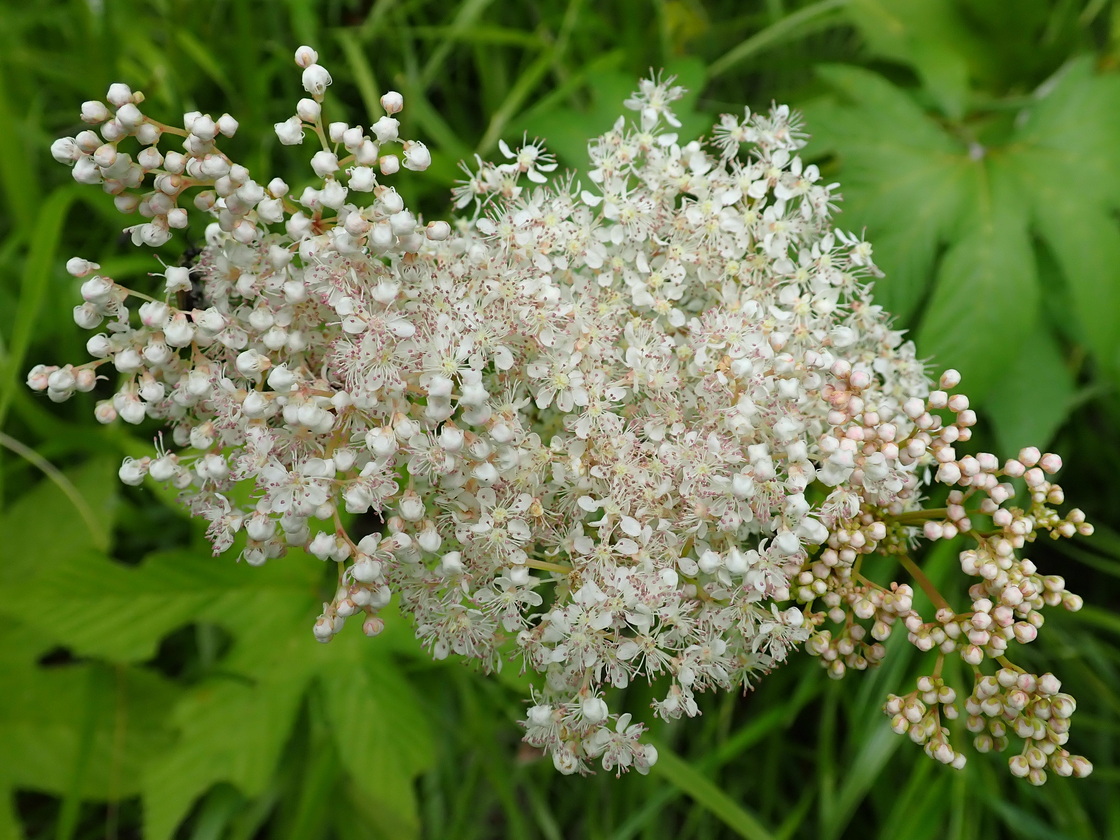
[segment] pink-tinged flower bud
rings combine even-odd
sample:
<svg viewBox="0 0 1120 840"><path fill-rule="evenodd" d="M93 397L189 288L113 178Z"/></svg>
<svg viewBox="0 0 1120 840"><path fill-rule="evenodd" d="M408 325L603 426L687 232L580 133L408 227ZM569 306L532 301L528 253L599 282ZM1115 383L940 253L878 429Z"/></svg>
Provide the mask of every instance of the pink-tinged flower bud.
<svg viewBox="0 0 1120 840"><path fill-rule="evenodd" d="M937 472L936 479L938 482L951 485L959 482L962 476L959 466L952 461L947 463L942 463Z"/></svg>
<svg viewBox="0 0 1120 840"><path fill-rule="evenodd" d="M133 94L128 85L121 83L115 83L110 86L106 95L106 101L115 108L119 108L133 101Z"/></svg>
<svg viewBox="0 0 1120 840"><path fill-rule="evenodd" d="M90 261L79 257L74 257L66 262L66 269L68 273L75 277L79 278L84 277L100 268L99 264Z"/></svg>
<svg viewBox="0 0 1120 840"><path fill-rule="evenodd" d="M424 504L420 497L416 493L409 491L402 496L399 505L399 509L401 513L401 519L408 522L418 522L424 518Z"/></svg>
<svg viewBox="0 0 1120 840"><path fill-rule="evenodd" d="M136 163L146 172L159 168L163 162L163 155L155 148L144 148L137 155Z"/></svg>
<svg viewBox="0 0 1120 840"><path fill-rule="evenodd" d="M272 365L268 357L253 350L247 350L238 355L236 362L237 370L243 375L249 377L255 377Z"/></svg>
<svg viewBox="0 0 1120 840"><path fill-rule="evenodd" d="M1078 778L1082 778L1086 777L1092 773L1093 767L1092 763L1082 756L1070 756L1070 760L1073 766L1073 775Z"/></svg>
<svg viewBox="0 0 1120 840"><path fill-rule="evenodd" d="M157 144L161 138L162 134L161 130L156 126L149 123L145 123L137 127L134 135L138 142L143 146L153 146Z"/></svg>
<svg viewBox="0 0 1120 840"><path fill-rule="evenodd" d="M348 189L337 180L330 178L325 183L323 189L320 194L319 201L322 206L337 210L340 209L347 199ZM340 243L335 242L336 246Z"/></svg>
<svg viewBox="0 0 1120 840"><path fill-rule="evenodd" d="M118 109L115 118L120 124L124 130L130 133L134 132L144 121L144 115L135 104L129 103Z"/></svg>
<svg viewBox="0 0 1120 840"><path fill-rule="evenodd" d="M313 170L318 177L323 178L337 171L339 167L337 156L326 150L317 152L312 158L311 165Z"/></svg>
<svg viewBox="0 0 1120 840"><path fill-rule="evenodd" d="M105 358L109 356L113 350L113 346L112 342L108 336L104 334L99 334L91 337L86 343L86 349L89 354L95 358Z"/></svg>
<svg viewBox="0 0 1120 840"><path fill-rule="evenodd" d="M447 240L451 233L451 225L444 221L430 222L426 227L425 232L427 239L438 242Z"/></svg>
<svg viewBox="0 0 1120 840"><path fill-rule="evenodd" d="M984 659L984 655L983 650L979 646L970 644L961 649L961 659L968 664L973 665L979 665Z"/></svg>
<svg viewBox="0 0 1120 840"><path fill-rule="evenodd" d="M941 376L939 382L941 388L947 390L951 390L957 387L961 381L961 374L956 369L947 369Z"/></svg>
<svg viewBox="0 0 1120 840"><path fill-rule="evenodd" d="M99 124L109 119L112 115L104 103L96 100L91 100L83 103L81 109L81 117L82 121L88 124Z"/></svg>
<svg viewBox="0 0 1120 840"><path fill-rule="evenodd" d="M102 424L109 424L116 420L118 415L110 401L102 401L97 404L94 411L94 416L97 421Z"/></svg>
<svg viewBox="0 0 1120 840"><path fill-rule="evenodd" d="M395 155L384 155L379 158L378 165L382 174L388 176L395 174L399 171L400 165L399 158Z"/></svg>
<svg viewBox="0 0 1120 840"><path fill-rule="evenodd" d="M94 329L102 323L103 317L97 305L88 302L80 306L74 307L73 312L73 318L76 325L84 329Z"/></svg>
<svg viewBox="0 0 1120 840"><path fill-rule="evenodd" d="M139 314L141 322L146 326L160 331L170 318L170 311L168 305L160 301L147 301L139 307Z"/></svg>
<svg viewBox="0 0 1120 840"><path fill-rule="evenodd" d="M302 45L295 50L294 57L296 65L303 69L315 64L318 62L318 52L310 46Z"/></svg>
<svg viewBox="0 0 1120 840"><path fill-rule="evenodd" d="M143 483L143 480L147 473L152 459L146 457L138 460L129 457L124 459L119 469L118 474L121 481L127 485L133 486L137 486Z"/></svg>
<svg viewBox="0 0 1120 840"><path fill-rule="evenodd" d="M380 103L383 109L390 115L398 113L404 108L404 100L402 94L396 91L389 91L380 97Z"/></svg>
<svg viewBox="0 0 1120 840"><path fill-rule="evenodd" d="M373 143L370 139L366 138L358 145L354 151L354 157L357 164L364 166L371 166L377 162L380 149L377 144Z"/></svg>
<svg viewBox="0 0 1120 840"><path fill-rule="evenodd" d="M325 643L330 641L335 634L332 620L325 616L321 616L316 621L313 627L313 634L318 641Z"/></svg>
<svg viewBox="0 0 1120 840"><path fill-rule="evenodd" d="M79 183L92 185L102 183L103 179L101 171L92 158L88 156L83 156L78 158L75 162L71 173L74 180Z"/></svg>
<svg viewBox="0 0 1120 840"><path fill-rule="evenodd" d="M71 165L76 161L82 157L83 153L73 138L67 137L55 140L51 146L51 153L53 158L60 163Z"/></svg>
<svg viewBox="0 0 1120 840"><path fill-rule="evenodd" d="M1059 455L1052 453L1047 453L1039 459L1039 466L1047 473L1053 475L1062 469L1062 460Z"/></svg>
<svg viewBox="0 0 1120 840"><path fill-rule="evenodd" d="M108 143L114 143L118 142L128 135L128 131L117 119L112 119L103 124L100 130L102 138Z"/></svg>
<svg viewBox="0 0 1120 840"><path fill-rule="evenodd" d="M123 400L116 407L122 420L133 425L138 425L146 418L146 409L143 403L134 396Z"/></svg>
<svg viewBox="0 0 1120 840"><path fill-rule="evenodd" d="M433 553L439 550L443 541L441 536L432 523L428 523L428 527L424 528L417 536L417 543L422 550L429 553Z"/></svg>
<svg viewBox="0 0 1120 840"><path fill-rule="evenodd" d="M239 219L233 226L231 232L234 239L243 244L250 244L256 241L259 236L259 229L252 222L247 219Z"/></svg>

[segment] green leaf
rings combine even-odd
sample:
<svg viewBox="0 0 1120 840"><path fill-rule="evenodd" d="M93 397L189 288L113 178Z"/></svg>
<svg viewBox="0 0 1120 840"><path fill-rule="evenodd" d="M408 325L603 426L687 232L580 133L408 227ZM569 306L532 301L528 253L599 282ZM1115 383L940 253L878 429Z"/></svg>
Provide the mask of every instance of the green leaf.
<svg viewBox="0 0 1120 840"><path fill-rule="evenodd" d="M975 167L962 143L949 135L920 109L907 94L871 71L838 65L819 65L816 73L837 93L833 100L811 103L804 109L812 139L809 151L829 151L837 156L844 200L838 226L864 231L874 247L875 259L887 276L875 285L875 301L904 321L917 309L927 290L938 248L954 234L972 199Z"/></svg>
<svg viewBox="0 0 1120 840"><path fill-rule="evenodd" d="M1042 88L1037 104L1025 111L1023 124L1009 150L1009 160L1029 202L1033 224L1061 268L1072 301L1073 315L1087 346L1114 375L1120 373L1120 230L1111 211L1120 208L1120 170L1116 165L1116 151L1120 146L1120 76L1094 74L1091 60L1087 56L1068 65L1057 78Z"/></svg>
<svg viewBox="0 0 1120 840"><path fill-rule="evenodd" d="M84 525L70 524L78 518L68 497L58 483L44 478L13 503L8 510L0 513L0 531L4 536L4 558L0 565L0 611L6 611L15 595L12 588L41 574L51 575L55 565L78 553L87 554L104 550L104 534L112 530L117 504L117 462L115 458L99 457L62 473L65 480L98 519L104 530L96 533Z"/></svg>
<svg viewBox="0 0 1120 840"><path fill-rule="evenodd" d="M1035 210L1040 210L1045 202L1059 193L1069 194L1077 198L1081 206L1120 207L1120 173L1116 166L1116 151L1120 138L1120 74L1096 74L1093 56L1086 55L1071 61L1035 93L1035 103L1022 112L1020 125L1009 152L1016 158L1016 165L1033 184L1036 199Z"/></svg>
<svg viewBox="0 0 1120 840"><path fill-rule="evenodd" d="M81 656L99 656L116 662L139 662L152 658L162 637L202 615L220 624L238 624L243 610L282 608L295 621L314 618L316 569L313 565L278 561L258 569L234 562L231 557L212 557L184 550L152 554L139 566L126 566L94 551L74 551L52 558L48 573L30 577L12 590L13 599L0 607ZM42 610L42 603L52 603L53 610Z"/></svg>
<svg viewBox="0 0 1120 840"><path fill-rule="evenodd" d="M175 707L172 718L180 733L175 745L155 756L144 774L142 786L146 838L169 838L196 798L217 782L228 781L249 797L264 792L288 738L307 684L307 675L279 669L267 679L249 681L232 677L206 680Z"/></svg>
<svg viewBox="0 0 1120 840"><path fill-rule="evenodd" d="M415 804L409 795L412 778L431 762L431 736L419 714L416 697L389 657L389 651L417 649L404 622L388 614L386 632L374 641L362 636L359 626L351 626L330 646L316 643L310 629L319 606L324 564L300 551L294 551L257 569L222 558L212 560L181 554L155 555L137 569L147 590L174 601L183 598L183 613L202 596L206 603L196 609L195 620L219 622L234 634L233 646L217 666L217 676L197 685L176 707L172 716L180 731L179 743L152 762L143 782L147 836L169 837L198 797L218 782L229 782L248 797L259 796L270 784L306 693L317 675L323 683L328 712L344 729L335 728L335 738L352 738L348 744L339 743L339 753L363 791L378 767L391 766L394 775L378 782L392 792L383 806L406 826L415 818Z"/></svg>
<svg viewBox="0 0 1120 840"><path fill-rule="evenodd" d="M964 115L968 95L969 69L966 50L975 51L983 49L983 45L959 14L955 4L937 0L913 0L890 3L883 0L855 0L847 8L848 15L859 30L873 54L912 66L944 114L955 121Z"/></svg>
<svg viewBox="0 0 1120 840"><path fill-rule="evenodd" d="M1073 378L1054 337L1047 332L1040 330L1025 341L1010 366L998 381L985 402L986 415L994 422L997 438L1003 451L1016 452L1024 446L1046 447L1068 414L1075 391Z"/></svg>
<svg viewBox="0 0 1120 840"><path fill-rule="evenodd" d="M366 654L348 667L345 662L334 662L322 671L319 678L327 717L338 752L361 797L380 814L379 827L387 837L418 836L420 824L413 781L434 762L433 732L416 691L387 656L367 650ZM358 644L368 646L377 643L358 638Z"/></svg>
<svg viewBox="0 0 1120 840"><path fill-rule="evenodd" d="M29 232L28 255L22 274L18 308L13 321L13 332L7 343L7 351L0 361L0 424L5 420L14 388L20 387L27 353L51 284L52 270L58 260L62 231L70 207L79 196L77 185L55 190L39 208Z"/></svg>
<svg viewBox="0 0 1120 840"><path fill-rule="evenodd" d="M1025 340L1034 333L1038 322L1039 294L1034 257L1021 197L1004 161L993 157L976 162L977 188L976 201L962 223L963 234L950 248L941 263L934 291L921 319L917 339L921 354L932 356L935 369L954 367L961 371L969 394L975 399L983 399L1014 362Z"/></svg>
<svg viewBox="0 0 1120 840"><path fill-rule="evenodd" d="M679 788L719 820L738 836L751 840L770 840L774 836L758 820L754 815L722 790L711 780L671 751L663 744L658 744L658 760L653 769L664 781Z"/></svg>
<svg viewBox="0 0 1120 840"><path fill-rule="evenodd" d="M157 754L171 744L171 733L164 721L164 712L174 701L178 691L158 674L139 668L110 668L98 663L37 668L33 662L17 665L10 663L0 664L0 680L5 688L0 694L0 753L8 758L2 779L11 784L35 789L61 796L72 793L83 798L116 800L137 794L142 764L150 755Z"/></svg>

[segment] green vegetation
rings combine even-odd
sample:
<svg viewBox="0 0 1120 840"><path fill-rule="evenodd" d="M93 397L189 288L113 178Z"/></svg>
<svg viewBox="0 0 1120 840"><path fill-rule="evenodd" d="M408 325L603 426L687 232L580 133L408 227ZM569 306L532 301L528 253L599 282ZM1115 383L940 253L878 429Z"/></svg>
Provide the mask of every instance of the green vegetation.
<svg viewBox="0 0 1120 840"><path fill-rule="evenodd" d="M423 0L230 2L187 0L3 1L0 34L0 743L0 837L47 838L611 838L1100 838L1120 835L1120 542L1120 237L1120 6L1104 0L958 0L763 2L628 0L542 4ZM211 557L201 531L155 484L128 489L115 476L121 456L146 454L156 427L98 426L89 394L57 407L22 385L31 365L83 359L85 335L71 321L79 284L62 267L76 253L123 279L153 270L152 257L118 238L124 222L106 196L75 184L47 152L53 138L78 130L78 106L119 80L147 93L150 112L229 111L245 125L266 126L286 118L299 91L290 55L301 42L314 45L337 78L327 102L338 118L366 124L383 90L405 93L404 134L429 143L434 166L398 183L434 213L443 208L460 159L494 154L499 138L544 137L563 165L580 166L586 138L610 126L620 102L650 67L664 67L690 89L682 133L697 132L722 112L788 101L807 116L810 157L843 186L842 228L865 231L887 276L876 285L877 300L911 330L935 368L958 367L981 417L978 445L1009 453L1030 442L1063 455L1066 496L1098 527L1094 538L1038 547L1031 555L1043 571L1062 574L1087 605L1079 614L1051 614L1030 666L1051 665L1080 704L1071 743L1097 767L1087 781L1055 778L1038 790L1007 775L1004 756L974 756L960 773L937 764L890 730L880 704L924 671L919 653L896 637L883 668L832 683L812 658L799 655L746 696L707 697L703 717L652 730L662 758L649 776L566 778L518 742L524 687L516 673L487 679L455 663L433 663L399 621L374 641L349 632L325 647L308 630L328 584L318 560L297 556L257 569ZM295 159L271 135L239 134L240 158L259 172L296 173ZM942 545L919 560L935 583L959 578L954 551ZM163 258L172 265L188 243L174 240Z"/></svg>

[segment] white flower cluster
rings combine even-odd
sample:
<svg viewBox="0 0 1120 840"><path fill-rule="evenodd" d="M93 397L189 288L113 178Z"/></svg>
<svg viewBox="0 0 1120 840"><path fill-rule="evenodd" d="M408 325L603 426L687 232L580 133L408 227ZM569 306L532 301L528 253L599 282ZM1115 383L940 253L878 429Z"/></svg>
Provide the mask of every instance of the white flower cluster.
<svg viewBox="0 0 1120 840"><path fill-rule="evenodd" d="M630 714L610 710L604 691L640 680L660 686L652 713L667 720L696 714L698 691L745 689L805 641L835 675L879 661L890 626L900 620L922 649L958 650L972 663L1001 654L1022 623L981 608L928 626L913 612L908 585L877 586L859 573L860 558L874 552L903 555L926 521L928 538L953 536L972 492L985 491L997 527L1019 538L984 548L971 570L1010 611L1036 615L1048 590L1014 552L1040 528L1087 531L1082 520L1003 509L1011 495L992 456L958 458L951 444L968 439L974 418L962 396L933 392L915 352L871 298L864 278L875 273L869 244L830 225L836 189L797 156L805 138L789 108L720 119L709 142L678 143L672 104L683 92L668 82L647 79L626 106L638 113L591 142L587 183L550 176L557 164L538 141L502 150L504 163L479 162L453 196L473 217L425 225L384 178L431 162L425 146L398 137L401 95L388 93L371 128L323 122L322 100L331 76L306 46L295 54L308 96L275 131L287 146L315 135L314 182L295 197L279 178L262 186L216 146L238 127L232 118L187 113L182 130L154 122L138 109L144 98L120 84L81 111L93 129L55 143L54 156L149 220L131 229L136 242L158 245L185 223L184 194L213 218L197 265L165 269L163 289L151 296L122 286L79 258L67 267L83 281L76 322L102 331L89 340L90 364L35 367L28 383L57 401L97 387L98 372L117 370L116 391L96 407L99 420L159 421L177 448L122 464L121 478L136 485L147 476L176 486L220 553L242 538L240 557L255 566L298 546L338 567L338 586L313 628L327 642L355 615L370 636L383 629L379 612L394 598L436 659L455 653L495 670L508 660L541 675L525 723L527 742L548 751L561 772L647 770L657 757ZM948 511L922 511L921 482L929 464L939 464L935 480L960 487ZM117 147L130 136L144 147L134 159ZM182 137L182 151L158 150L168 136ZM933 412L948 406L957 418L945 427Z"/></svg>

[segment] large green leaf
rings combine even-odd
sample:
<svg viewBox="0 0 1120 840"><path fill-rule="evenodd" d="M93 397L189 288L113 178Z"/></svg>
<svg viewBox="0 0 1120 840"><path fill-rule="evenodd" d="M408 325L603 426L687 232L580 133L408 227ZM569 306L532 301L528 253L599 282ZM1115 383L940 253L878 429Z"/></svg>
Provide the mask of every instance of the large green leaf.
<svg viewBox="0 0 1120 840"><path fill-rule="evenodd" d="M838 65L820 65L816 71L836 94L835 98L810 104L804 109L813 138L809 151L827 150L837 156L844 200L838 226L864 231L874 247L876 261L886 274L875 286L876 301L902 320L903 326L921 302L927 290L938 248L954 234L972 198L976 167L963 144L926 115L906 93L871 71Z"/></svg>
<svg viewBox="0 0 1120 840"><path fill-rule="evenodd" d="M278 609L278 603L293 620L313 618L319 569L311 564L280 560L259 569L236 563L231 557L211 557L186 550L151 554L140 566L125 566L97 552L77 551L52 559L48 573L32 575L11 589L11 597L0 609L39 629L51 639L83 656L97 656L119 662L140 662L152 658L161 639L173 630L203 615L216 623L237 625L258 608ZM44 602L53 605L49 612L42 609Z"/></svg>
<svg viewBox="0 0 1120 840"><path fill-rule="evenodd" d="M1120 230L1112 211L1120 207L1120 169L1117 165L1117 150L1120 146L1120 77L1095 75L1089 58L1072 63L1054 83L1045 87L1039 102L1024 113L1025 122L1009 150L1010 161L1029 201L1035 229L1055 257L1062 270L1073 308L1072 316L1078 323L1085 343L1113 375L1120 373Z"/></svg>
<svg viewBox="0 0 1120 840"><path fill-rule="evenodd" d="M226 781L236 786L245 796L260 796L273 776L307 686L307 675L277 667L270 676L250 680L235 674L207 680L189 693L175 708L171 719L180 731L175 745L155 755L143 774L142 786L146 838L169 838L197 798L216 783Z"/></svg>
<svg viewBox="0 0 1120 840"><path fill-rule="evenodd" d="M71 470L41 480L14 502L6 511L0 512L0 531L3 535L3 552L0 561L0 610L4 609L16 595L12 589L30 578L52 574L54 565L71 555L106 550L114 520L118 501L117 459L101 456ZM82 512L75 510L75 502L83 508Z"/></svg>
<svg viewBox="0 0 1120 840"><path fill-rule="evenodd" d="M1097 74L1092 56L1083 56L1066 65L1056 76L1036 90L1033 103L1021 113L1019 126L1009 150L1023 175L1030 178L1036 198L1043 203L1060 193L1072 193L1085 207L1120 206L1120 172L1116 167L1117 144L1120 140L1120 77L1116 73Z"/></svg>
<svg viewBox="0 0 1120 840"><path fill-rule="evenodd" d="M1075 383L1054 337L1048 332L1040 330L1026 340L989 395L986 413L994 424L1002 451L1015 452L1027 445L1046 447L1068 414L1075 391Z"/></svg>
<svg viewBox="0 0 1120 840"><path fill-rule="evenodd" d="M908 0L904 2L887 2L883 0L853 0L845 10L873 53L885 58L912 66L944 114L952 119L959 119L964 113L968 96L969 56L983 50L985 46L962 18L955 4L941 0Z"/></svg>
<svg viewBox="0 0 1120 840"><path fill-rule="evenodd" d="M164 721L164 711L177 697L177 689L160 675L143 669L88 663L41 666L36 661L48 649L50 642L31 628L0 618L0 686L0 756L0 785L26 788L61 796L117 800L137 793L141 766L146 758L168 746L171 735Z"/></svg>
<svg viewBox="0 0 1120 840"><path fill-rule="evenodd" d="M431 762L432 737L415 695L390 656L393 651L417 649L405 622L391 617L385 635L370 641L354 625L330 646L316 643L310 629L319 605L323 564L299 551L260 568L182 553L154 555L134 571L131 586L154 604L165 601L166 617L150 621L138 615L144 610L119 603L123 623L144 622L142 636L157 638L172 627L174 617L219 623L234 635L233 645L212 676L190 690L172 712L180 736L174 746L154 758L144 776L143 789L147 835L168 838L198 797L220 781L232 784L247 797L257 797L270 785L311 682L318 676L338 750L357 790L378 798L384 818L410 831L416 827L415 801L410 788L414 777ZM112 610L120 591L109 591L96 602L96 614L101 617L99 644L108 644Z"/></svg>
<svg viewBox="0 0 1120 840"><path fill-rule="evenodd" d="M983 398L1012 365L1024 341L1034 332L1038 323L1039 295L1035 264L1022 200L1005 162L993 155L977 162L976 199L963 223L963 232L941 260L934 292L921 318L917 341L922 355L932 355L935 369L956 367L964 374L966 390L975 398Z"/></svg>
<svg viewBox="0 0 1120 840"><path fill-rule="evenodd" d="M432 728L415 690L386 655L367 654L347 668L343 661L333 662L320 675L326 714L339 755L365 805L381 814L379 830L386 837L417 836L420 826L414 783L416 777L431 766L434 756ZM359 644L371 644L360 639Z"/></svg>

